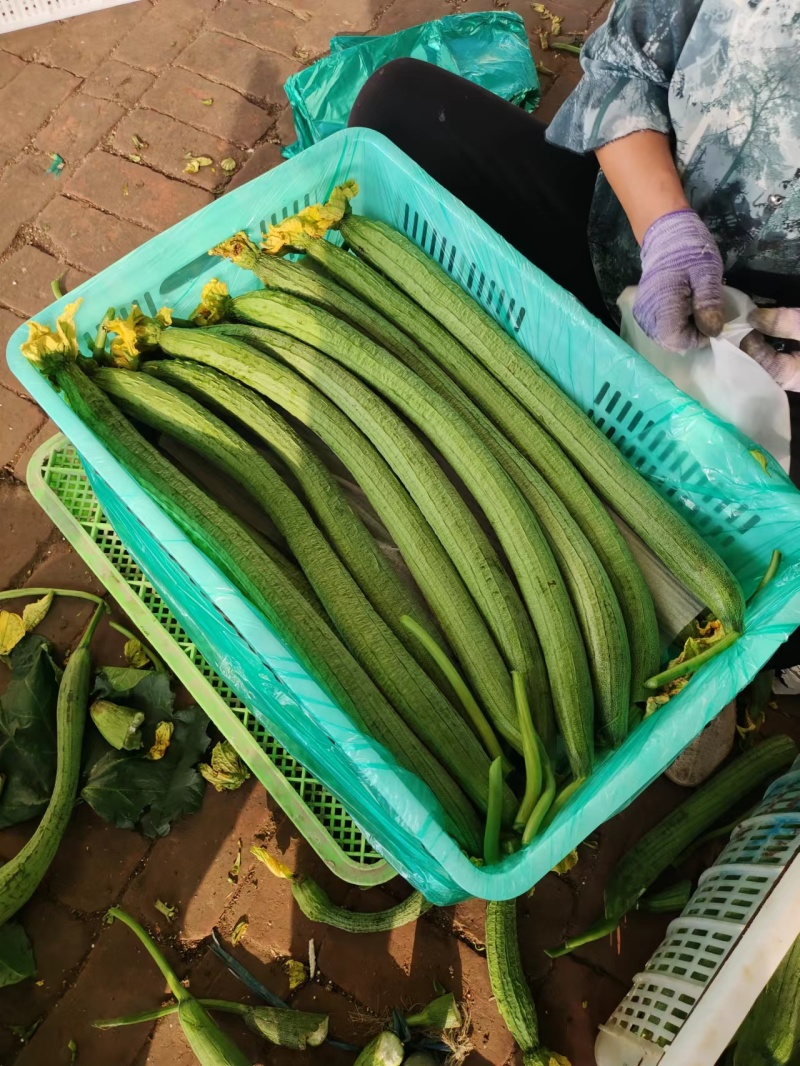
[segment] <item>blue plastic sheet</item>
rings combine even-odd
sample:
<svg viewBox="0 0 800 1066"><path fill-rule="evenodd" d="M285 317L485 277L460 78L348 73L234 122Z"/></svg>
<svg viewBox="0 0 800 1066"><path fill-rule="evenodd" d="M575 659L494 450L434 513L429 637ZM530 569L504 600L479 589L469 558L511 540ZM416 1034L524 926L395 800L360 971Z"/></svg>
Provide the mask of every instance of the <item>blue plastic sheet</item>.
<svg viewBox="0 0 800 1066"><path fill-rule="evenodd" d="M267 224L329 196L334 185L353 177L361 186L353 210L394 225L437 259L607 433L655 488L667 497L723 556L750 596L766 570L773 548L784 553L779 574L748 607L745 633L665 706L637 727L616 752L603 754L593 774L537 841L487 870L474 865L442 828L441 811L428 789L352 723L306 671L283 639L175 526L18 351L28 332L21 326L8 342L8 360L13 373L79 449L99 500L117 532L207 660L281 744L342 802L380 853L435 904L445 905L469 896L510 899L526 892L574 847L645 788L756 674L800 621L800 496L777 464L766 456L764 469L751 453L752 443L690 399L379 134L363 130L345 130L225 196L139 248L35 317L53 327L59 311L79 294L84 300L77 317L79 337L90 340L108 305L123 311L134 300L151 313L164 303L184 317L197 305L203 284L217 276L237 295L254 287L254 276L207 254L207 250L241 228L256 239Z"/></svg>
<svg viewBox="0 0 800 1066"><path fill-rule="evenodd" d="M345 127L356 96L370 75L390 60L402 57L417 58L458 74L530 111L539 101L539 85L522 18L514 12L491 11L449 16L386 36L345 36L333 38L330 43L330 55L289 78L284 87L292 109L298 141L282 150L285 157L290 157Z"/></svg>

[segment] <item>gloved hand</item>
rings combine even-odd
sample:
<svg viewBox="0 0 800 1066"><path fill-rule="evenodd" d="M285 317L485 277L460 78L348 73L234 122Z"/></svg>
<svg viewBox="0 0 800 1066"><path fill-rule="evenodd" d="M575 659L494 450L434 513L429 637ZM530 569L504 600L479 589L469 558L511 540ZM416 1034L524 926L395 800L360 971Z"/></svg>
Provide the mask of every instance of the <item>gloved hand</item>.
<svg viewBox="0 0 800 1066"><path fill-rule="evenodd" d="M748 316L748 321L755 329L741 341L741 348L759 363L785 391L800 391L800 352L788 352L780 353L765 339L764 334L771 337L792 340L800 342L800 308L755 308Z"/></svg>
<svg viewBox="0 0 800 1066"><path fill-rule="evenodd" d="M701 346L704 336L717 336L724 325L722 298L723 263L717 246L703 222L693 210L687 208L665 214L652 223L645 233L641 249L642 274L633 311L635 320L648 336L663 348L677 352Z"/></svg>

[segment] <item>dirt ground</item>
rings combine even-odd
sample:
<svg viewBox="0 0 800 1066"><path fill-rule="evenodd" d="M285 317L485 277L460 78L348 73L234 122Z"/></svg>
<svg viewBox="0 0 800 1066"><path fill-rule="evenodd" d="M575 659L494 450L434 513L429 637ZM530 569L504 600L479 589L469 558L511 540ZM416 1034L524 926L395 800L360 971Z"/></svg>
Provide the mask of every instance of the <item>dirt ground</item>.
<svg viewBox="0 0 800 1066"><path fill-rule="evenodd" d="M66 291L217 196L280 162L280 148L295 139L282 85L289 75L326 52L330 36L343 33L388 33L444 14L487 9L493 0L140 0L129 5L0 37L0 341L52 300L49 283L59 276ZM426 1002L436 980L467 1002L473 1022L471 1066L501 1066L518 1060L491 997L483 949L483 905L476 901L430 913L413 926L360 939L308 923L293 903L288 882L277 881L248 856L248 844L258 842L293 868L314 874L337 901L362 909L382 909L409 889L400 879L364 892L336 879L259 784L252 782L236 793L207 793L201 810L156 843L104 825L86 806L78 810L45 883L22 915L39 960L38 980L0 992L0 1065L68 1066L75 1041L79 1066L184 1066L193 1062L174 1019L108 1032L91 1029L91 1020L158 1006L165 985L126 929L102 923L106 908L117 902L155 932L194 993L244 1000L246 994L208 949L215 926L227 942L238 919L248 917L248 932L234 952L265 984L297 1006L331 1013L331 1030L339 1039L361 1041L393 1007ZM578 1066L592 1066L594 1036L664 934L667 918L636 913L625 926L619 945L604 940L554 963L541 950L584 927L600 913L602 884L624 848L681 799L683 791L663 778L580 848L578 865L566 876L548 875L519 906L525 968L537 999L544 1040ZM56 429L16 382L0 356L0 588L40 586L103 590L27 492L24 473L32 451ZM494 4L515 10L526 20L542 83L541 118L550 119L580 76L576 58L541 48L542 19L528 0ZM563 20L562 33L585 32L602 22L609 3L598 0L558 0L547 7ZM87 607L58 605L41 629L64 651L73 645L87 618ZM299 1054L266 1046L236 1024L237 1036L254 1063L295 1064ZM319 973L290 995L285 960L305 960L313 938ZM799 732L797 706L786 700L770 715L769 730ZM232 176L217 167L184 173L185 153L237 161ZM120 661L122 640L105 626L96 653L105 664ZM30 829L0 833L0 858L14 855ZM315 1055L328 1066L352 1063L352 1055L328 1049ZM153 908L157 898L179 907L171 925ZM242 839L244 856L237 884L227 877ZM694 860L698 869L712 856L707 852ZM64 165L51 173L54 152Z"/></svg>

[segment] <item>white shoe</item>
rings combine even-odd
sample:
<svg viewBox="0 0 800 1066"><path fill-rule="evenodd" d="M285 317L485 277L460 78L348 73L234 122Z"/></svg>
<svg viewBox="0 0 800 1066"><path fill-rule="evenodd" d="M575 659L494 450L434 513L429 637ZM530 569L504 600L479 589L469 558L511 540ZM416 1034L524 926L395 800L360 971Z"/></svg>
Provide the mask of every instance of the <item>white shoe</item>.
<svg viewBox="0 0 800 1066"><path fill-rule="evenodd" d="M800 695L800 666L795 666L776 671L772 687L772 691L774 695Z"/></svg>

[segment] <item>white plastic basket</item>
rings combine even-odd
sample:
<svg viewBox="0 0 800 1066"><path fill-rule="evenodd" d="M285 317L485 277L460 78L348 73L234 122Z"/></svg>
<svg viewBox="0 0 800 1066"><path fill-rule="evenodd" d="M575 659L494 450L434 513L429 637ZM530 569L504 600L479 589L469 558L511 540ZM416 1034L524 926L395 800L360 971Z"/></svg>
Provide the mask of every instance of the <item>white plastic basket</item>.
<svg viewBox="0 0 800 1066"><path fill-rule="evenodd" d="M0 34L68 18L77 15L109 8L134 1L132 0L0 0Z"/></svg>
<svg viewBox="0 0 800 1066"><path fill-rule="evenodd" d="M800 860L800 758L791 770L772 784L754 813L738 825L716 863L704 872L693 895L680 917L669 924L666 936L641 973L635 976L631 990L605 1025L601 1025L595 1048L597 1066L714 1066L768 980L800 932Z"/></svg>

